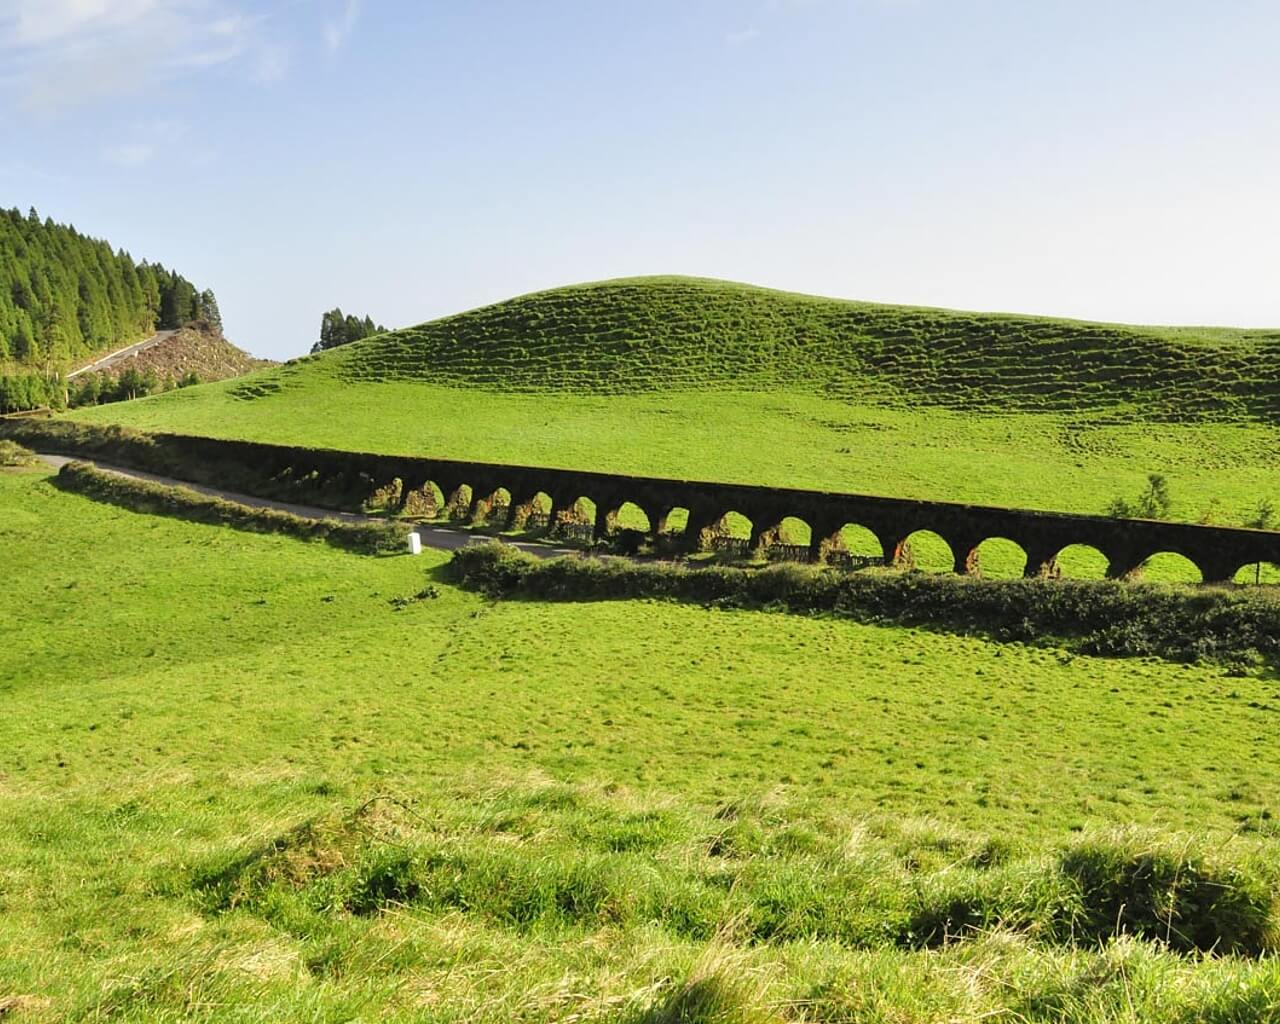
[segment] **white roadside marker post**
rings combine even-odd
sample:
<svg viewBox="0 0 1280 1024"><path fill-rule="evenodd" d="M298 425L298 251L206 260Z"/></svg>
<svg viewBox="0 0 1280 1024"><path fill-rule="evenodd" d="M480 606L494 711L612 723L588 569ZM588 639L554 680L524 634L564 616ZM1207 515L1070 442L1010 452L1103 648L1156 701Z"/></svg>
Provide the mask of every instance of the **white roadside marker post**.
<svg viewBox="0 0 1280 1024"><path fill-rule="evenodd" d="M421 538L415 530L408 535L408 550L410 555L416 556L420 554L422 550Z"/></svg>

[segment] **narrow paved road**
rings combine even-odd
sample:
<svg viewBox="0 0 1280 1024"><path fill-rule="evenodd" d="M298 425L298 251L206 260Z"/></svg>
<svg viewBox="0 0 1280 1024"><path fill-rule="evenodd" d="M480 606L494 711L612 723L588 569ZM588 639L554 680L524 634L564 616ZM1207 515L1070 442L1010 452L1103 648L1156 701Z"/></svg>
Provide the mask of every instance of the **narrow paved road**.
<svg viewBox="0 0 1280 1024"><path fill-rule="evenodd" d="M103 357L88 365L68 374L68 379L72 379L84 373L109 368L118 362L131 357L164 341L173 336L177 332L173 330L159 331L151 337Z"/></svg>
<svg viewBox="0 0 1280 1024"><path fill-rule="evenodd" d="M274 509L313 519L331 519L354 523L383 521L379 518L265 499L111 465L93 462L98 469L124 477L171 486L180 486L211 497L220 498L253 507ZM494 539L467 530L433 525L417 525L413 530L421 538L423 546L443 550L454 550L464 547L478 539ZM538 557L549 558L579 553L575 549L497 538L518 549ZM93 461L59 455L39 453L39 458L50 467L59 468L72 461Z"/></svg>

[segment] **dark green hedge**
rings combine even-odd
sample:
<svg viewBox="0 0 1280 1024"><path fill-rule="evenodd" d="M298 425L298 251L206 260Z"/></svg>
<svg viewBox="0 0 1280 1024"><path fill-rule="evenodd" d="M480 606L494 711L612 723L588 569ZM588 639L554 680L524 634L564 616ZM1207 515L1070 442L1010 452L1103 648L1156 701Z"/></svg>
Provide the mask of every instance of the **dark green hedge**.
<svg viewBox="0 0 1280 1024"><path fill-rule="evenodd" d="M1056 637L1082 653L1125 656L1155 656L1178 661L1212 660L1233 665L1280 660L1280 600L1268 591L1178 587L1116 581L1018 580L1005 581L932 574L869 572L848 574L799 565L780 565L756 571L725 567L692 568L673 564L575 558L537 560L502 544L461 548L450 562L460 583L495 597L522 596L551 600L589 600L663 598L733 607L770 608L806 614L832 614L866 623L921 625L1009 640L1034 641Z"/></svg>
<svg viewBox="0 0 1280 1024"><path fill-rule="evenodd" d="M86 463L73 462L63 466L56 479L61 488L134 511L174 516L196 522L228 526L254 532L284 534L306 540L322 540L337 547L368 554L399 552L407 548L408 526L392 522L351 523L334 520L309 519L278 510L258 508L202 495L186 488L167 486L104 472Z"/></svg>

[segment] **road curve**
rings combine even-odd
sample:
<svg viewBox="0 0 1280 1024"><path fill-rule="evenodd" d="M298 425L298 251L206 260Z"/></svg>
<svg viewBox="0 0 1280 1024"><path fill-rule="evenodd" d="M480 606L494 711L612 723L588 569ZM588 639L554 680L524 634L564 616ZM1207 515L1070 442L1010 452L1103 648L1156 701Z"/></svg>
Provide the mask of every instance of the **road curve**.
<svg viewBox="0 0 1280 1024"><path fill-rule="evenodd" d="M38 457L48 466L57 469L70 462L77 461L91 462L100 470L120 476L170 486L180 486L204 495L231 501L252 507L273 509L312 519L327 519L353 523L376 522L386 521L380 518L276 501L214 488L122 467L54 454L38 453ZM477 539L495 539L464 530L442 526L418 525L412 529L421 539L423 546L449 551L467 546ZM495 538L520 550L541 558L557 557L580 553L573 549L500 538Z"/></svg>
<svg viewBox="0 0 1280 1024"><path fill-rule="evenodd" d="M160 331L148 338L103 357L88 365L68 374L68 379L72 379L82 374L107 368L117 362L134 356L166 340L176 334L175 330Z"/></svg>

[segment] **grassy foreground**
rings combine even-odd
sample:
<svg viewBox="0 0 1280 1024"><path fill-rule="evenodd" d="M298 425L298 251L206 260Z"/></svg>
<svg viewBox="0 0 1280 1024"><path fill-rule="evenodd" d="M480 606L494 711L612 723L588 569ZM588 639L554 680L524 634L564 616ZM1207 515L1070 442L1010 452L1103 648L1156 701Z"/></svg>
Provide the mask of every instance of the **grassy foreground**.
<svg viewBox="0 0 1280 1024"><path fill-rule="evenodd" d="M11 582L0 598L0 1006L20 1020L763 1021L945 1021L997 1016L1036 1021L1254 1021L1280 1018L1280 966L1255 954L1276 944L1277 679L1141 660L1118 661L849 622L644 602L579 605L489 601L444 583L441 557L368 558L294 540L140 515L57 490L43 472L0 473L0 534ZM1198 945L1238 954L1199 957Z"/></svg>

